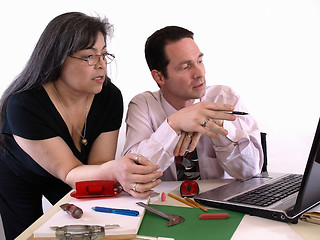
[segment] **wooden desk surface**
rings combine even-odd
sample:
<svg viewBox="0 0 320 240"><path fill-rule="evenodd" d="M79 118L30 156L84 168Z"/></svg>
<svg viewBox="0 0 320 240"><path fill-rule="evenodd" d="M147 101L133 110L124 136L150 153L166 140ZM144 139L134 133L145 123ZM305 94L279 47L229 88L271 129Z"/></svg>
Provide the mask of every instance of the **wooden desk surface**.
<svg viewBox="0 0 320 240"><path fill-rule="evenodd" d="M319 239L320 225L308 223L301 221L297 224L288 224L270 220L246 215L239 226L235 234L232 239L241 239L242 232L246 234L247 240L248 238L247 231L252 232L253 229L259 225L255 226L256 222L262 222L265 229L266 229L267 235L259 233L259 236L252 235L250 239L262 239L266 239L270 240L269 232L273 236L278 236L273 234L280 234L279 237L273 239L286 239L290 240L299 239L310 240ZM33 232L42 225L49 219L58 211L60 210L59 206L64 203L66 203L71 199L70 194L68 194L51 208L42 216L27 229L15 239L17 240L33 240ZM182 182L162 182L155 190L160 193L164 192L179 195L179 187ZM200 191L203 192L230 182L231 180L204 180L202 181L198 181L200 187ZM176 206L187 206L179 202L174 199L167 197L165 202L162 202L160 196L153 198L149 201L154 204L162 204ZM279 232L275 233L273 231L275 227L286 227L288 225L289 233L292 228L291 234L287 234ZM245 222L251 224L249 229L245 229L247 228ZM268 233L268 229L270 230Z"/></svg>

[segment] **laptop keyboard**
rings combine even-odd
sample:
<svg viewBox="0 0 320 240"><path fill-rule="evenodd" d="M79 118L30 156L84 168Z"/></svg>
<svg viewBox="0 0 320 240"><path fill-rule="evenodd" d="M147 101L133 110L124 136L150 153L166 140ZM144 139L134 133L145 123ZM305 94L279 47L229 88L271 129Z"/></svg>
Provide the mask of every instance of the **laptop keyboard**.
<svg viewBox="0 0 320 240"><path fill-rule="evenodd" d="M287 176L278 180L278 181L268 184L262 186L250 191L243 194L235 197L229 200L230 202L248 204L257 206L266 207L294 193L299 191L300 186L302 179L302 175L298 174L291 174Z"/></svg>

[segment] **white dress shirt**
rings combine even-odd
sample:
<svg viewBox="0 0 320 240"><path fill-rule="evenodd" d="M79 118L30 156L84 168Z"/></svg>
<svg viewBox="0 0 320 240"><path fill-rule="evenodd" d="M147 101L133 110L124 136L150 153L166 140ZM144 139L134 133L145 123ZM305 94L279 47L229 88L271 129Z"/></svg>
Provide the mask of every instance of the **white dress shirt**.
<svg viewBox="0 0 320 240"><path fill-rule="evenodd" d="M160 165L160 171L164 172L162 180L168 181L177 179L173 152L180 137L167 123L167 117L178 111L167 102L160 91L153 92L148 91L137 95L130 101L126 119L127 128L125 145L122 154L134 153L141 154L155 164ZM236 116L236 121L224 121L223 127L228 130L228 135L217 138L212 138L202 135L196 147L198 155L201 179L211 179L228 178L245 179L251 177L260 173L263 163L263 154L260 139L260 132L256 122L250 114L243 116ZM242 102L239 95L230 88L225 86L216 85L207 87L205 96L199 100L201 101L222 103L234 105L236 111L247 111Z"/></svg>

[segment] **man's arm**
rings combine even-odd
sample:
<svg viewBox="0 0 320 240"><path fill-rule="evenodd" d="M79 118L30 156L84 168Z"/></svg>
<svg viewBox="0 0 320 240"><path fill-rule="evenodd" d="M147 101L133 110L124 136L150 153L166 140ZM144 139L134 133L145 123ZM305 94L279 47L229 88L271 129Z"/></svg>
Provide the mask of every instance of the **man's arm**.
<svg viewBox="0 0 320 240"><path fill-rule="evenodd" d="M126 141L122 155L130 153L136 153L144 156L154 164L160 165L160 171L164 171L173 163L174 159L173 151L180 137L167 123L167 116L158 101L153 97L150 99L146 99L146 95L141 95L141 94L132 99L133 100L129 103L126 121L127 126L126 133Z"/></svg>
<svg viewBox="0 0 320 240"><path fill-rule="evenodd" d="M261 172L263 161L263 155L260 138L260 133L256 123L251 116L246 116L244 117L239 117L235 121L231 122L225 122L223 126L227 129L229 133L226 137L222 136L216 139L212 139L213 147L216 153L217 160L223 169L231 176L237 179L244 179L249 178ZM242 118L246 118L245 120Z"/></svg>
<svg viewBox="0 0 320 240"><path fill-rule="evenodd" d="M226 173L237 179L244 179L255 175L261 172L261 168L263 164L263 154L260 137L260 131L257 123L250 112L245 116L235 115L235 121L223 121L222 127L228 131L228 135L224 136L221 135L217 138L211 138L210 142L213 148L209 149L204 149L204 151L209 151L202 153L206 156L212 156L212 152L214 150L215 158ZM234 106L234 110L248 112L239 94L229 87L220 85L216 85L207 88L207 92L203 100L207 102L218 102Z"/></svg>

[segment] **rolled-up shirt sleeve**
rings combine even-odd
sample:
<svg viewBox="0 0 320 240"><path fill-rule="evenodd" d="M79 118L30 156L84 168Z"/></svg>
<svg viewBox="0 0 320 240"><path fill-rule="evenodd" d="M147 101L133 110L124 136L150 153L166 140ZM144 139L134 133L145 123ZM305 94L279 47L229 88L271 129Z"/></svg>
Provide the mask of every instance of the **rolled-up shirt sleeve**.
<svg viewBox="0 0 320 240"><path fill-rule="evenodd" d="M219 138L212 138L212 146L215 152L216 159L225 172L232 177L238 179L244 179L249 178L260 173L263 163L263 153L261 145L260 131L256 122L250 113L243 116L237 115L235 121L224 121L223 127L228 131L228 136L219 136ZM238 95L233 92L230 96L233 96L232 101L229 96L229 101L225 103L234 105L236 110L241 111L247 111L242 101ZM224 98L228 100L228 97Z"/></svg>
<svg viewBox="0 0 320 240"><path fill-rule="evenodd" d="M245 179L253 176L258 174L261 170L263 162L261 161L263 158L262 151L260 143L260 135L259 131L251 128L242 130L235 127L230 121L224 127L231 133L225 137L221 136L217 139L212 139L217 159L223 169L231 176L237 179Z"/></svg>

